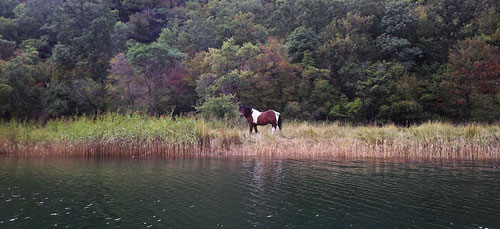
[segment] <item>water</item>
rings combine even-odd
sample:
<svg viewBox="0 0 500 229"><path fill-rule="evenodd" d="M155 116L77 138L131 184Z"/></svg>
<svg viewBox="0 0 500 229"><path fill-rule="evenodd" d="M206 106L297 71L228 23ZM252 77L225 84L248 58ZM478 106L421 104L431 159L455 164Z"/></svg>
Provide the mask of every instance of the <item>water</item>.
<svg viewBox="0 0 500 229"><path fill-rule="evenodd" d="M26 159L0 158L0 228L42 228L55 226L72 228L135 227L149 228L180 227L210 228L219 227L240 228L259 227L400 228L417 227L430 228L443 227L500 228L500 169L498 163L476 164L472 163L432 162L419 163L399 162L300 160L285 160L257 158L237 158L150 160L125 159L121 160L55 159Z"/></svg>

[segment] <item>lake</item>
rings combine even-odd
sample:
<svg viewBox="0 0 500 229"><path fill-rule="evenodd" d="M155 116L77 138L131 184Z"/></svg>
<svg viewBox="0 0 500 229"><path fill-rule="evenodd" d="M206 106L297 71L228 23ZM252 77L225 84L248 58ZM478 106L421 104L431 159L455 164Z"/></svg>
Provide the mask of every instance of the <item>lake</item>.
<svg viewBox="0 0 500 229"><path fill-rule="evenodd" d="M0 228L43 228L52 226L73 228L136 227L150 228L179 227L209 228L220 227L238 228L265 227L373 228L444 227L500 228L500 163L449 162L445 161L421 162L306 160L237 157L217 158L149 159L31 158L0 157Z"/></svg>

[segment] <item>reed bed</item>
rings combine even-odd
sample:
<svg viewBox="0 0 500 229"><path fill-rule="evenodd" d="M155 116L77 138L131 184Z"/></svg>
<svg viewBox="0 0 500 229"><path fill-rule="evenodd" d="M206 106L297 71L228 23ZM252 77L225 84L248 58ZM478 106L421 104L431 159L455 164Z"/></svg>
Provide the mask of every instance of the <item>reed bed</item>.
<svg viewBox="0 0 500 229"><path fill-rule="evenodd" d="M12 121L0 125L0 153L20 155L64 155L87 156L132 156L171 155L200 153L206 153L211 149L217 149L212 140L215 135L204 120L198 120L191 118L181 118L173 119L167 116L156 118L138 114L121 115L117 114L106 114L95 119L86 117L58 119L50 121L44 126L34 125L29 123Z"/></svg>
<svg viewBox="0 0 500 229"><path fill-rule="evenodd" d="M104 156L122 156L131 157L197 155L222 155L271 156L293 158L315 157L320 158L439 159L500 160L500 126L496 124L492 125L473 123L461 125L439 122L430 122L409 127L401 127L393 125L380 126L355 126L337 123L323 123L291 122L285 123L283 131L271 135L271 127L259 127L259 134L249 134L246 124L242 121L235 120L230 122L208 121L191 117L183 117L175 119L168 117L151 117L138 114L121 115L117 114L107 114L94 119L86 117L60 119L51 121L44 126L12 121L0 124L0 154L40 156L44 155Z"/></svg>
<svg viewBox="0 0 500 229"><path fill-rule="evenodd" d="M276 135L270 135L270 130L262 130L263 134L251 135L243 134L244 138L243 144L234 146L230 149L234 154L251 155L262 155L292 157L358 158L397 159L446 159L481 160L500 160L500 125L487 125L472 123L465 125L456 125L440 122L430 122L409 127L400 127L393 125L379 126L359 126L343 125L336 123L324 123L314 124L303 122L298 122L287 125L284 131Z"/></svg>

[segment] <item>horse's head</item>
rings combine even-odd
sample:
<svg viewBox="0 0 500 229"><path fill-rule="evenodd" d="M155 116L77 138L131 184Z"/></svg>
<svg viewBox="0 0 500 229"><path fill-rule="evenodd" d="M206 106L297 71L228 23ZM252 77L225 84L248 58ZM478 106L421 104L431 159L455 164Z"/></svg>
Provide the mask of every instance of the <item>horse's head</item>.
<svg viewBox="0 0 500 229"><path fill-rule="evenodd" d="M241 119L244 115L244 108L245 106L240 104L239 107L239 111L240 117Z"/></svg>
<svg viewBox="0 0 500 229"><path fill-rule="evenodd" d="M241 119L242 117L246 117L252 114L249 113L251 113L251 109L250 108L245 106L246 105L239 105L239 112Z"/></svg>

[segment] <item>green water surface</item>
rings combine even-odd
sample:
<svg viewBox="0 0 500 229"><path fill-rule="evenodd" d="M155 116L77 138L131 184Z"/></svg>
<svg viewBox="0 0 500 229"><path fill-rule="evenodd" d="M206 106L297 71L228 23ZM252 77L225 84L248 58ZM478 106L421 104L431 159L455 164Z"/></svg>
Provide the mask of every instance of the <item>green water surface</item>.
<svg viewBox="0 0 500 229"><path fill-rule="evenodd" d="M218 227L239 228L268 227L277 228L290 227L313 228L500 228L500 168L498 163L444 162L392 162L368 161L300 160L231 157L225 158L169 159L141 159L23 158L1 157L0 162L0 228L45 228L49 227L90 228L122 227L143 228L213 228Z"/></svg>

